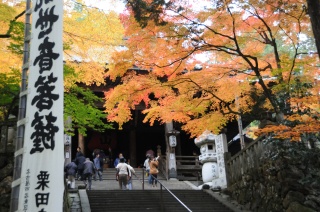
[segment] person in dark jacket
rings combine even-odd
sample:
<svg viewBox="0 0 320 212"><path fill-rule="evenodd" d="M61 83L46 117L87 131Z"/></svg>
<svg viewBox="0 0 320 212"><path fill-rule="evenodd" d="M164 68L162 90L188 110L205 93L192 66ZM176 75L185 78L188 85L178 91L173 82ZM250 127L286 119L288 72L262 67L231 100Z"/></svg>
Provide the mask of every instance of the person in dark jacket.
<svg viewBox="0 0 320 212"><path fill-rule="evenodd" d="M80 156L80 153L83 155L81 148L82 147L77 147L77 149L76 158Z"/></svg>
<svg viewBox="0 0 320 212"><path fill-rule="evenodd" d="M95 169L95 173L94 180L97 180L99 176L99 180L102 181L103 164L103 161L101 157L100 158L100 154L97 154L96 157L93 162L94 164Z"/></svg>
<svg viewBox="0 0 320 212"><path fill-rule="evenodd" d="M78 172L77 173L77 178L78 180L82 180L83 176L82 177L83 173L83 163L84 163L86 159L82 153L80 152L78 156L77 158L76 156L75 163L76 163Z"/></svg>
<svg viewBox="0 0 320 212"><path fill-rule="evenodd" d="M85 185L86 186L87 186L87 182L86 182L88 179L88 190L91 190L92 180L92 175L95 174L95 170L93 162L88 158L86 158L85 162L83 164L83 181Z"/></svg>
<svg viewBox="0 0 320 212"><path fill-rule="evenodd" d="M117 157L114 162L114 167L118 167L117 166L120 161L120 158L124 158L122 153L119 153L118 159ZM126 162L126 159L124 159L124 162Z"/></svg>
<svg viewBox="0 0 320 212"><path fill-rule="evenodd" d="M68 179L68 187L72 189L76 188L75 187L75 179L77 171L77 166L75 162L73 161L69 163L65 166L65 171L67 175Z"/></svg>

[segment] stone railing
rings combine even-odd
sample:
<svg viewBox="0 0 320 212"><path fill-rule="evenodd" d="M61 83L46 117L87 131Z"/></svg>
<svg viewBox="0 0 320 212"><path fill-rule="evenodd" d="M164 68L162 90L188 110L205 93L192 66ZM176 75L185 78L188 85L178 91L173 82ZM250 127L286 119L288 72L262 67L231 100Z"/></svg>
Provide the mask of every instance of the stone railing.
<svg viewBox="0 0 320 212"><path fill-rule="evenodd" d="M266 151L269 145L266 145L263 141L264 137L263 137L251 143L246 147L235 155L228 159L226 161L227 180L228 186L232 185L236 182L242 179L242 177L246 175L246 173L248 173L257 170L260 165L260 158L263 152Z"/></svg>

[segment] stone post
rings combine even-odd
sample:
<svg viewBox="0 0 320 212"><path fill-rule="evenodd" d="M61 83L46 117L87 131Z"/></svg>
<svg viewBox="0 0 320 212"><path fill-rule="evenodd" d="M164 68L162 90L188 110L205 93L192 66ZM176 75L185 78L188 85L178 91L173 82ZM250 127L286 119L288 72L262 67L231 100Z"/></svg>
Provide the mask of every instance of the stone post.
<svg viewBox="0 0 320 212"><path fill-rule="evenodd" d="M171 122L165 124L165 134L167 149L166 153L168 172L168 177L171 178L177 178L176 157L175 154L175 148L170 146L169 143L169 138L168 133L173 130L173 123Z"/></svg>
<svg viewBox="0 0 320 212"><path fill-rule="evenodd" d="M64 153L65 157L65 165L69 163L73 160L72 157L71 151L72 147L71 136L66 134L64 136L64 144L65 144L64 148L65 154Z"/></svg>
<svg viewBox="0 0 320 212"><path fill-rule="evenodd" d="M217 160L215 145L215 135L213 134L209 131L205 131L202 135L195 139L195 143L200 149L201 155L199 155L199 161L203 164L202 169L202 179L204 183L211 183L213 179L217 178L218 175Z"/></svg>
<svg viewBox="0 0 320 212"><path fill-rule="evenodd" d="M215 141L216 145L216 152L218 168L218 173L217 178L216 178L212 180L213 186L214 187L227 188L227 183L226 168L225 153L228 152L227 139L225 134L218 134L220 135L216 135Z"/></svg>
<svg viewBox="0 0 320 212"><path fill-rule="evenodd" d="M226 135L225 134L213 135L210 131L206 131L201 135L195 139L195 143L200 149L201 154L199 157L200 162L203 164L202 169L202 179L204 183L209 185L214 188L226 188L227 186L226 166L225 161L225 155L228 150Z"/></svg>
<svg viewBox="0 0 320 212"><path fill-rule="evenodd" d="M66 134L64 134L64 149L65 165L69 163L74 159L72 153L72 137L70 135ZM71 132L73 131L72 126L72 120L70 116L64 121L65 132Z"/></svg>
<svg viewBox="0 0 320 212"><path fill-rule="evenodd" d="M5 153L6 151L8 136L8 127L9 126L5 125L1 127L1 136L0 151L1 153Z"/></svg>

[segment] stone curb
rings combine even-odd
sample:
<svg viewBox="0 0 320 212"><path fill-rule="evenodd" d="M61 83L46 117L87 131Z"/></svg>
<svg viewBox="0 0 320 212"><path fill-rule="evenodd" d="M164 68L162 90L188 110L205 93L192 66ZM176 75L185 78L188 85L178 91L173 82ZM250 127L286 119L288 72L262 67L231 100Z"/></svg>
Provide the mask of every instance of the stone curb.
<svg viewBox="0 0 320 212"><path fill-rule="evenodd" d="M81 204L82 212L91 212L90 206L87 194L85 189L80 189L79 192L80 200Z"/></svg>

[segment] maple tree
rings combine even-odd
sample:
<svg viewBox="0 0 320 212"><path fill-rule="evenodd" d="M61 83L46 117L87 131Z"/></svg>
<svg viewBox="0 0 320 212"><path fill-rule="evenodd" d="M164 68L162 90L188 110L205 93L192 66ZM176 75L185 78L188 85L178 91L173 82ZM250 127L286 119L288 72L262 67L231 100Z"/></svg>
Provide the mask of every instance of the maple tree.
<svg viewBox="0 0 320 212"><path fill-rule="evenodd" d="M72 8L64 15L64 32L65 60L67 64L74 68L78 76L77 82L82 82L88 85L96 84L97 86L104 84L105 76L105 64L109 61L110 57L115 50L115 48L122 44L122 41L124 30L117 13L111 11L111 12L106 13L96 8L88 7L81 1L66 1L65 4Z"/></svg>
<svg viewBox="0 0 320 212"><path fill-rule="evenodd" d="M93 129L97 131L102 131L112 128L112 125L106 123L106 114L95 105L99 102L102 102L103 100L95 95L89 88L85 88L77 85L78 84L74 84L69 87L65 93L64 98L64 120L67 120L70 116L72 121L71 126L67 126L70 128L77 128L78 132L82 134L82 135L86 135L87 129ZM65 64L64 71L64 77L65 79L69 78L73 78L76 74L73 68ZM67 133L73 134L72 130ZM73 77L69 76L73 75Z"/></svg>
<svg viewBox="0 0 320 212"><path fill-rule="evenodd" d="M64 81L66 90L65 101L65 113L64 111L65 120L68 116L72 116L72 125L76 126L78 130L81 134L86 135L86 129L91 128L100 131L108 128L112 128L112 125L106 123L106 114L96 107L96 103L103 100L95 96L92 91L87 88L81 87L76 85L82 84L89 86L94 84L98 86L105 84L106 69L105 66L115 48L122 43L123 32L123 28L118 16L115 12L106 13L96 8L88 7L81 1L65 1L65 4L71 9L64 15L64 40L65 66L69 72Z"/></svg>
<svg viewBox="0 0 320 212"><path fill-rule="evenodd" d="M218 133L229 122L241 115L246 120L266 119L266 113L275 113L276 131L273 126L264 132L278 132L283 138L300 139L306 127L313 135L319 131L319 107L318 96L319 86L314 78L319 76L319 61L311 31L310 21L305 9L304 1L214 1L202 1L202 5L196 1L141 1L127 1L132 16L123 15L122 19L126 28L127 42L127 50L117 52L113 56L113 61L107 74L111 78L122 77L122 84L107 92L105 105L109 120L119 122L120 126L131 119L131 110L142 103L147 107L143 112L146 116L144 121L152 123L157 120L163 123L173 121L182 123L182 129L198 137L203 131L208 130ZM143 74L132 69L132 64L144 70ZM282 125L289 127L289 121L293 125L288 129L281 129ZM293 133L299 126L300 132Z"/></svg>
<svg viewBox="0 0 320 212"><path fill-rule="evenodd" d="M21 37L19 37L21 34L21 30L23 30L23 19L24 9L23 4L17 4L14 8L5 4L1 0L0 5L0 51L2 52L0 60L0 67L1 73L9 73L13 69L20 69L22 61L21 56L21 42L23 41ZM12 52L12 50L16 50L16 52Z"/></svg>
<svg viewBox="0 0 320 212"><path fill-rule="evenodd" d="M19 4L14 8L9 6L1 1L0 4L0 52L2 53L0 59L0 119L3 123L8 120L10 114L16 114L19 97L20 71L22 61L21 59L22 39L21 35L23 35L23 26L22 17L24 13L23 10L23 4Z"/></svg>
<svg viewBox="0 0 320 212"><path fill-rule="evenodd" d="M64 71L65 92L64 101L64 115L66 120L69 116L73 120L71 128L77 128L80 133L84 135L89 127L98 131L111 127L111 125L105 123L105 113L95 106L101 100L94 95L94 93L86 88L78 86L80 84L90 85L95 84L99 85L104 84L105 72L105 64L109 56L114 49L122 40L123 29L117 14L111 12L106 13L95 8L90 8L81 2L69 1L65 1L66 10L64 20L64 55L65 60ZM1 51L3 56L0 60L0 80L2 85L0 90L6 89L7 92L3 92L1 104L2 108L6 113L6 117L13 104L10 100L16 105L18 101L19 89L20 78L19 74L12 76L9 74L14 70L20 70L22 63L24 18L25 10L24 4L15 4L15 8L4 3L0 3L0 23L1 27L0 36L0 43Z"/></svg>
<svg viewBox="0 0 320 212"><path fill-rule="evenodd" d="M20 72L19 70L13 69L12 70L12 71L8 73L0 73L0 121L4 121L8 120L10 114L16 114L16 109L19 97Z"/></svg>

